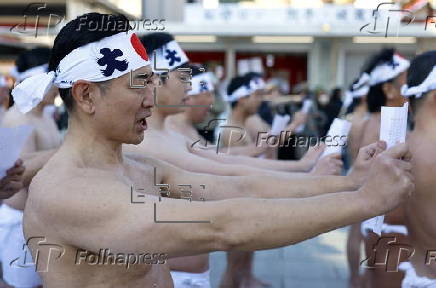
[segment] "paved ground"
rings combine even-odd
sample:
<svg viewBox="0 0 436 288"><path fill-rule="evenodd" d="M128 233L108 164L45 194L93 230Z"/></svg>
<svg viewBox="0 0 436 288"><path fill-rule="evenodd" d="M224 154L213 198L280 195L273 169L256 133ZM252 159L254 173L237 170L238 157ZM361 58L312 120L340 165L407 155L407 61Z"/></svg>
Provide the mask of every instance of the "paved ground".
<svg viewBox="0 0 436 288"><path fill-rule="evenodd" d="M271 283L273 288L346 288L348 273L348 269L346 259L346 245L347 229L344 228L324 234L296 245L285 248L256 252L254 269L255 275L262 279ZM212 287L218 287L220 278L225 268L226 263L225 258L225 253L219 252L211 254L211 267Z"/></svg>

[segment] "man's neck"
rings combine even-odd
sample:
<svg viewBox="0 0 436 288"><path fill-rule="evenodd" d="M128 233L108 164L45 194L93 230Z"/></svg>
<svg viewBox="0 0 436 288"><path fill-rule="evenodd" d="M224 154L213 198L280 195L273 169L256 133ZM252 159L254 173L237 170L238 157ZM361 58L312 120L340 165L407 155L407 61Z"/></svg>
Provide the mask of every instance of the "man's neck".
<svg viewBox="0 0 436 288"><path fill-rule="evenodd" d="M147 119L147 129L154 130L164 130L164 123L166 116L165 114L159 111L159 109L154 109L152 113L152 116Z"/></svg>
<svg viewBox="0 0 436 288"><path fill-rule="evenodd" d="M43 116L44 108L46 105L42 103L39 104L29 112L34 116L38 117L42 117Z"/></svg>
<svg viewBox="0 0 436 288"><path fill-rule="evenodd" d="M235 123L244 124L246 120L249 116L249 114L247 113L242 109L235 108L232 112L231 117L233 123Z"/></svg>
<svg viewBox="0 0 436 288"><path fill-rule="evenodd" d="M63 146L71 151L73 155L75 155L81 164L89 168L110 169L119 168L123 162L122 151L122 143L111 141L94 131L88 126L75 119L70 119L68 132L65 138Z"/></svg>
<svg viewBox="0 0 436 288"><path fill-rule="evenodd" d="M420 109L417 111L419 111L415 116L415 125L414 132L426 137L429 138L436 140L436 117L433 112L434 107L421 105Z"/></svg>

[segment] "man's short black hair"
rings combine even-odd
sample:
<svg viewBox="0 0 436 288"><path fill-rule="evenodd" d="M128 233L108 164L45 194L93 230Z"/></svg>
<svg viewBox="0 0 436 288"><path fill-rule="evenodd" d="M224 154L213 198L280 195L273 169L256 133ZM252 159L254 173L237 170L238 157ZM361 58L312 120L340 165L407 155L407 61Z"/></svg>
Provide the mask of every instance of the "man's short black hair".
<svg viewBox="0 0 436 288"><path fill-rule="evenodd" d="M199 64L190 63L192 64L189 64L189 68L191 69L191 76L194 77L201 74L206 72L206 68Z"/></svg>
<svg viewBox="0 0 436 288"><path fill-rule="evenodd" d="M231 79L231 80L227 88L227 95L230 95L239 88L245 85L245 86L249 86L250 85L250 81L257 78L262 78L262 74L255 72L249 72L241 76L237 76ZM238 100L230 102L231 108L233 109L237 106Z"/></svg>
<svg viewBox="0 0 436 288"><path fill-rule="evenodd" d="M145 48L148 55L152 55L154 51L158 49L164 45L174 40L174 38L171 34L164 32L153 32L155 33L150 33L140 37L140 39Z"/></svg>
<svg viewBox="0 0 436 288"><path fill-rule="evenodd" d="M408 87L414 87L420 85L429 75L436 65L436 50L432 50L425 53L419 55L412 60L408 72L407 79L407 83ZM425 97L427 93L426 93L417 98L414 96L410 97L411 106L415 112L418 110L422 101Z"/></svg>
<svg viewBox="0 0 436 288"><path fill-rule="evenodd" d="M26 51L20 54L16 60L15 64L19 73L23 72L34 67L35 67L49 63L51 49L47 47L44 47L40 46L42 47L37 47Z"/></svg>
<svg viewBox="0 0 436 288"><path fill-rule="evenodd" d="M368 110L370 113L379 112L381 111L381 107L386 105L387 99L385 94L382 88L383 84L392 82L395 78L389 79L381 83L371 86L367 95ZM387 48L382 50L378 53L372 56L369 60L364 66L363 72L370 74L376 67L384 63L393 61L395 50L392 48Z"/></svg>
<svg viewBox="0 0 436 288"><path fill-rule="evenodd" d="M75 49L85 45L122 32L126 32L130 30L129 21L124 15L118 15L94 13L87 13L76 18L65 25L61 30L55 39L49 63L49 71L54 71L65 56ZM70 87L65 89L59 89L60 95L66 106L70 112L73 107L73 100ZM95 24L102 26L95 28Z"/></svg>

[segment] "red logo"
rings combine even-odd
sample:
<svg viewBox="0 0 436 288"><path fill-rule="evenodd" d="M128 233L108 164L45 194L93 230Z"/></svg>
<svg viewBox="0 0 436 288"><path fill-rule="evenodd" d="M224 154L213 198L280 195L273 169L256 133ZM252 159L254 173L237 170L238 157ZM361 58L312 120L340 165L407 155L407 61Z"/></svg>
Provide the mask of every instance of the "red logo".
<svg viewBox="0 0 436 288"><path fill-rule="evenodd" d="M147 61L149 60L147 53L144 47L137 36L133 33L130 40L133 47L137 54L141 56L141 58Z"/></svg>

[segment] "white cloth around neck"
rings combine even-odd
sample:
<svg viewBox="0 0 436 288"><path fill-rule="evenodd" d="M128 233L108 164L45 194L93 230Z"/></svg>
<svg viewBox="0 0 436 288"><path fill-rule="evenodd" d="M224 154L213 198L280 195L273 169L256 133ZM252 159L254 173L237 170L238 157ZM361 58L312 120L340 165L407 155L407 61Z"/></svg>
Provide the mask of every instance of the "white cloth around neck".
<svg viewBox="0 0 436 288"><path fill-rule="evenodd" d="M13 89L12 94L19 110L23 113L25 113L36 107L53 84L60 88L70 88L77 80L86 80L92 82L100 82L109 80L120 77L130 72L150 64L144 47L136 35L131 32L122 32L88 44L75 49L65 56L60 62L56 70L31 76L19 84Z"/></svg>

